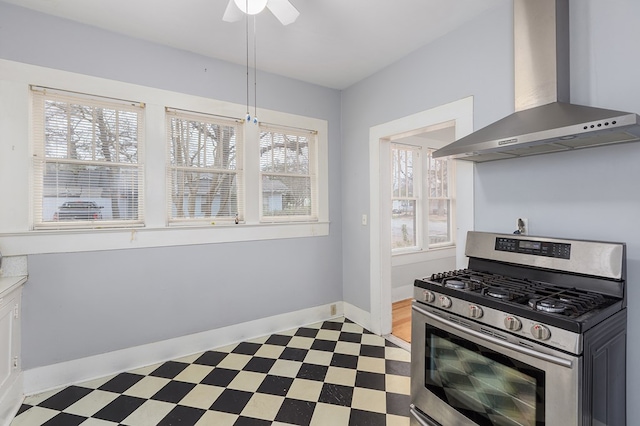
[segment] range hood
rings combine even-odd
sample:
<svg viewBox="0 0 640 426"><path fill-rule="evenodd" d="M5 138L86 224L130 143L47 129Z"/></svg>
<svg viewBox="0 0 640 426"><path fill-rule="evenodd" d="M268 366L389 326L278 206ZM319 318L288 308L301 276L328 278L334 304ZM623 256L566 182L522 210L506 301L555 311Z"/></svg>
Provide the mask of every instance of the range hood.
<svg viewBox="0 0 640 426"><path fill-rule="evenodd" d="M478 162L482 162L627 142L640 141L640 118L639 114L577 105L569 103L569 0L514 0L515 113L435 151L434 157L447 157Z"/></svg>

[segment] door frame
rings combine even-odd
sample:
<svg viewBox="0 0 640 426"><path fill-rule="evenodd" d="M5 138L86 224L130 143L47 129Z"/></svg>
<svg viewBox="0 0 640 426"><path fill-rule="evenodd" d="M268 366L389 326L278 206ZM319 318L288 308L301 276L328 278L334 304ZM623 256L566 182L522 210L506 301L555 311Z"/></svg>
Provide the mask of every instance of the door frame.
<svg viewBox="0 0 640 426"><path fill-rule="evenodd" d="M369 221L370 243L369 261L370 265L370 319L371 331L380 335L390 334L392 329L391 250L390 222L391 218L390 197L382 194L390 194L390 189L385 186L389 180L387 171L389 170L390 142L394 136L450 121L454 122L456 140L473 132L473 96L459 100L382 124L370 128L369 152L370 156L369 172L370 180L370 217ZM456 264L458 268L464 267L466 260L464 256L464 243L467 231L473 230L473 177L474 163L466 161L457 161L456 167Z"/></svg>

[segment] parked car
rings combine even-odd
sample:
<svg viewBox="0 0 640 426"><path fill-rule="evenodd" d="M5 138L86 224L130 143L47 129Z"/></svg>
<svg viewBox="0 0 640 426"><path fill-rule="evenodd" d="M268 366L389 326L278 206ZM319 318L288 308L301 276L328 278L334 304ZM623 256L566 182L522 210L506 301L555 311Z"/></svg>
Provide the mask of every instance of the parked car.
<svg viewBox="0 0 640 426"><path fill-rule="evenodd" d="M102 214L101 209L104 207L98 205L92 201L67 201L62 204L54 214L53 219L55 221L89 220L98 220L102 219Z"/></svg>

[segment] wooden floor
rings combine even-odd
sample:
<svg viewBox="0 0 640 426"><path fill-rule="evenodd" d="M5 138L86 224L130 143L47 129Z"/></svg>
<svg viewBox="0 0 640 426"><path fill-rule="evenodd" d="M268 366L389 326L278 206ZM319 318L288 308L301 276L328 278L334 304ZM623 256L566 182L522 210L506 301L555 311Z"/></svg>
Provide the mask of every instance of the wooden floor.
<svg viewBox="0 0 640 426"><path fill-rule="evenodd" d="M397 337L407 342L411 343L411 305L412 299L406 299L404 300L393 303L392 308L392 334Z"/></svg>

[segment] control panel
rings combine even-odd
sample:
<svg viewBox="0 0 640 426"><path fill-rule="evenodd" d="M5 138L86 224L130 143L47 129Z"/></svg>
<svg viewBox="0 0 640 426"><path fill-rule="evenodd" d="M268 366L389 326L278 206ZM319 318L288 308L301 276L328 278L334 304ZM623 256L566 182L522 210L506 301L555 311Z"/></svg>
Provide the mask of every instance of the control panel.
<svg viewBox="0 0 640 426"><path fill-rule="evenodd" d="M537 343L545 342L547 346L553 347L575 355L582 353L582 334L531 319L524 316L517 316L489 306L480 305L469 301L442 294L436 291L414 286L414 309L418 308L417 312L424 310L433 314L452 324L456 324L464 328L470 328L480 332L504 339L521 346L529 347ZM540 347L543 353L545 348ZM430 325L435 324L429 321Z"/></svg>
<svg viewBox="0 0 640 426"><path fill-rule="evenodd" d="M496 237L495 244L495 250L509 252L526 254L564 259L570 259L571 251L571 244L554 242L527 240L504 237Z"/></svg>

